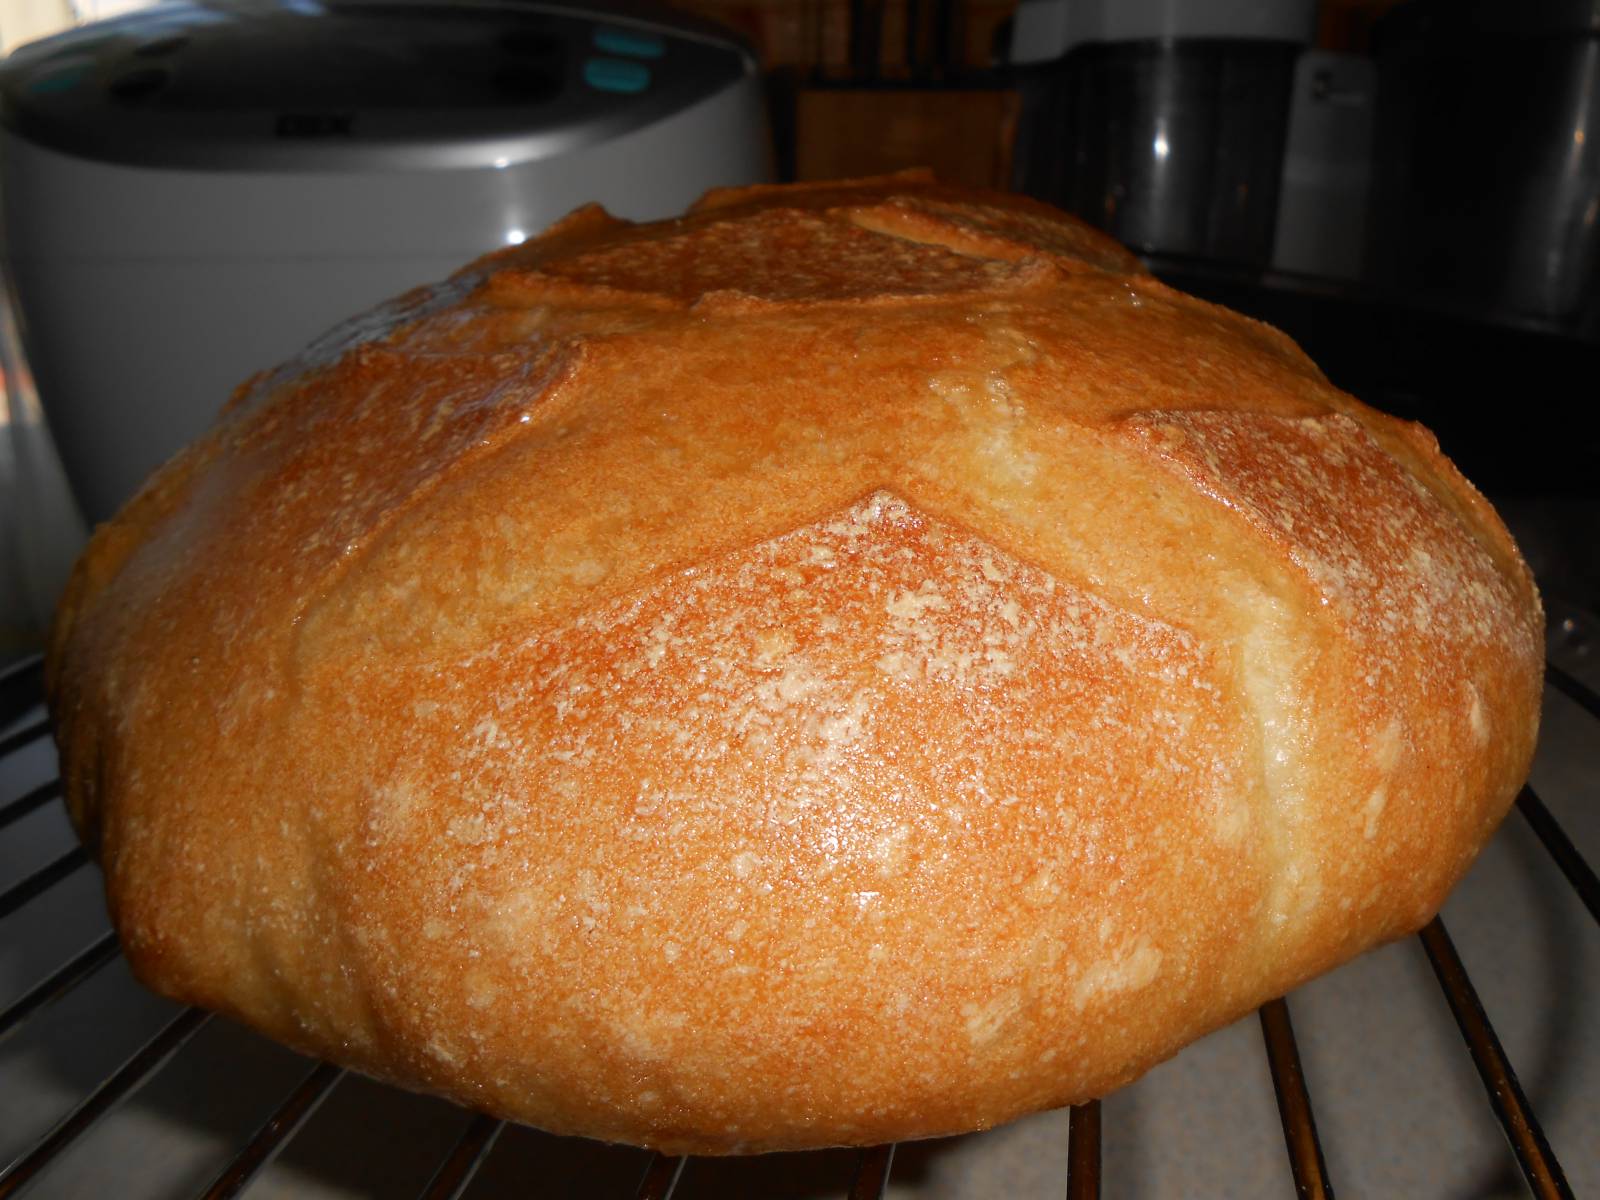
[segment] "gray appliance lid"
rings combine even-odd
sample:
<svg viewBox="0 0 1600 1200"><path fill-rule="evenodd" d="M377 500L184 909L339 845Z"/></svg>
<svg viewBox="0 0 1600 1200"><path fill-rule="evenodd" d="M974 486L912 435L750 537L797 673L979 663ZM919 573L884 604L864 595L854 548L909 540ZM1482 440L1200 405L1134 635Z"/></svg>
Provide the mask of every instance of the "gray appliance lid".
<svg viewBox="0 0 1600 1200"><path fill-rule="evenodd" d="M17 136L71 155L131 165L229 170L501 167L564 153L652 123L738 81L757 69L750 51L717 26L632 3L566 4L524 0L167 0L151 9L89 25L18 49L0 69L0 122Z"/></svg>

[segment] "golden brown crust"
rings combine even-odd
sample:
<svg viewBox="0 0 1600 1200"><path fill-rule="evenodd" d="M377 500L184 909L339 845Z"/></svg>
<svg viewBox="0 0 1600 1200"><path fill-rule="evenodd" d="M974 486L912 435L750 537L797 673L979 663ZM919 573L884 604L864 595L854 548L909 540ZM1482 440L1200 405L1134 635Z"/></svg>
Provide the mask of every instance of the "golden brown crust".
<svg viewBox="0 0 1600 1200"><path fill-rule="evenodd" d="M909 178L713 194L681 221L634 227L592 209L336 333L299 362L256 381L94 541L60 610L49 671L70 807L99 851L129 961L158 990L233 1013L307 1050L545 1127L681 1151L753 1150L943 1134L1105 1092L1266 998L1428 918L1502 816L1527 766L1537 723L1541 618L1531 579L1496 517L1421 432L1336 393L1281 333L1160 286L1108 239L1042 206Z"/></svg>

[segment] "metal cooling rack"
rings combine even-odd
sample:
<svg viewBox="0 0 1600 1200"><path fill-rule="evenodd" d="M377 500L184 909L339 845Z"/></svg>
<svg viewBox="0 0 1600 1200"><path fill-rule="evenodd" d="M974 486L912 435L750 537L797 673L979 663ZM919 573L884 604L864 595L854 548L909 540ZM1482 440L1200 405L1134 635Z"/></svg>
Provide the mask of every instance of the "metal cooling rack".
<svg viewBox="0 0 1600 1200"><path fill-rule="evenodd" d="M1436 918L1418 934L1530 1192L1541 1200L1574 1195L1442 922ZM21 1194L79 1139L168 1064L212 1017L191 1007L180 1012L118 1068L102 1080L39 1141L0 1171L0 1200ZM1334 1193L1322 1152L1286 999L1265 1004L1258 1013L1297 1197L1330 1198ZM316 1063L200 1195L210 1200L241 1195L302 1128L345 1075L341 1068ZM119 955L114 935L107 933L91 942L0 1013L0 1041L95 974ZM0 740L0 762L49 738L48 722L24 719L39 706L42 663L36 657L0 673L0 730L24 722ZM1517 808L1596 921L1600 923L1600 880L1532 789L1525 787L1516 799ZM491 1153L506 1123L482 1116L474 1117L419 1194L422 1200L458 1200ZM1101 1110L1098 1100L1071 1109L1066 1192L1067 1200L1092 1200L1100 1195ZM0 892L0 923L89 863L83 848L74 848L47 862ZM884 1195L891 1175L895 1146L885 1145L862 1150L852 1178L839 1180L847 1200L876 1200ZM632 1193L637 1200L669 1200L678 1190L688 1159L653 1155ZM14 797L0 796L0 836L23 817L60 798L60 780L52 780ZM1600 695L1553 663L1547 665L1547 681L1600 721Z"/></svg>

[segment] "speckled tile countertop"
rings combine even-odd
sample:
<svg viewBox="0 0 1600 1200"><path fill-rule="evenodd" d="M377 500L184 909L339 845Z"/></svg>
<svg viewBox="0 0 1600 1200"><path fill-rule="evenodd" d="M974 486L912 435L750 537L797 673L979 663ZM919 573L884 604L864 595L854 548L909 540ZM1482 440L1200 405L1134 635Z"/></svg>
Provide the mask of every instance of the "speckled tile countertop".
<svg viewBox="0 0 1600 1200"><path fill-rule="evenodd" d="M1289 1001L1330 1175L1340 1196L1478 1199L1526 1193L1420 944L1413 938L1378 950L1296 992ZM1600 932L1522 818L1514 814L1446 906L1443 917L1577 1196L1600 1192ZM1104 1103L1104 1193L1108 1198L1285 1197L1294 1194L1259 1026L1253 1016L1207 1038ZM193 1194L225 1163L310 1064L226 1022L212 1021L161 1074L44 1175L30 1196L138 1198ZM248 1194L263 1198L414 1197L466 1124L464 1113L348 1076ZM10 1161L175 1011L133 984L119 960L0 1046L0 1161ZM892 1200L1063 1196L1067 1161L1067 1113L1041 1115L983 1135L900 1146L888 1193ZM518 1128L507 1130L466 1196L630 1197L645 1160L641 1153L555 1138ZM97 872L84 869L0 926L0 1008L105 929ZM1600 723L1551 690L1533 784L1591 864L1600 862ZM678 1197L843 1197L857 1156L842 1152L689 1163ZM74 843L58 805L26 817L0 836L0 889ZM1600 626L1552 600L1552 656L1594 686L1600 685ZM55 767L48 747L39 744L5 764L0 801L50 776Z"/></svg>

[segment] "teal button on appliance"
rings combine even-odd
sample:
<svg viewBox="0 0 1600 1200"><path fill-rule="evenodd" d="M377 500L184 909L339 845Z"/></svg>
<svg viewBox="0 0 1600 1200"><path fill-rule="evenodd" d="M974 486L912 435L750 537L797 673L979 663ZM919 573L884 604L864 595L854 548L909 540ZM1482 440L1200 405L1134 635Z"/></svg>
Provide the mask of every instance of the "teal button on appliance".
<svg viewBox="0 0 1600 1200"><path fill-rule="evenodd" d="M589 58L583 65L583 76L586 83L597 90L626 94L636 94L645 90L650 83L651 75L649 68L637 62L611 58Z"/></svg>
<svg viewBox="0 0 1600 1200"><path fill-rule="evenodd" d="M32 76L25 85L26 92L35 95L57 94L68 91L78 86L88 78L94 60L80 54L58 55L51 56Z"/></svg>
<svg viewBox="0 0 1600 1200"><path fill-rule="evenodd" d="M601 26L595 29L592 40L595 47L609 54L641 59L657 59L663 56L666 44L660 37L644 32L613 27Z"/></svg>
<svg viewBox="0 0 1600 1200"><path fill-rule="evenodd" d="M26 85L26 90L33 95L46 95L66 92L80 85L88 74L84 68L70 67L35 76Z"/></svg>

